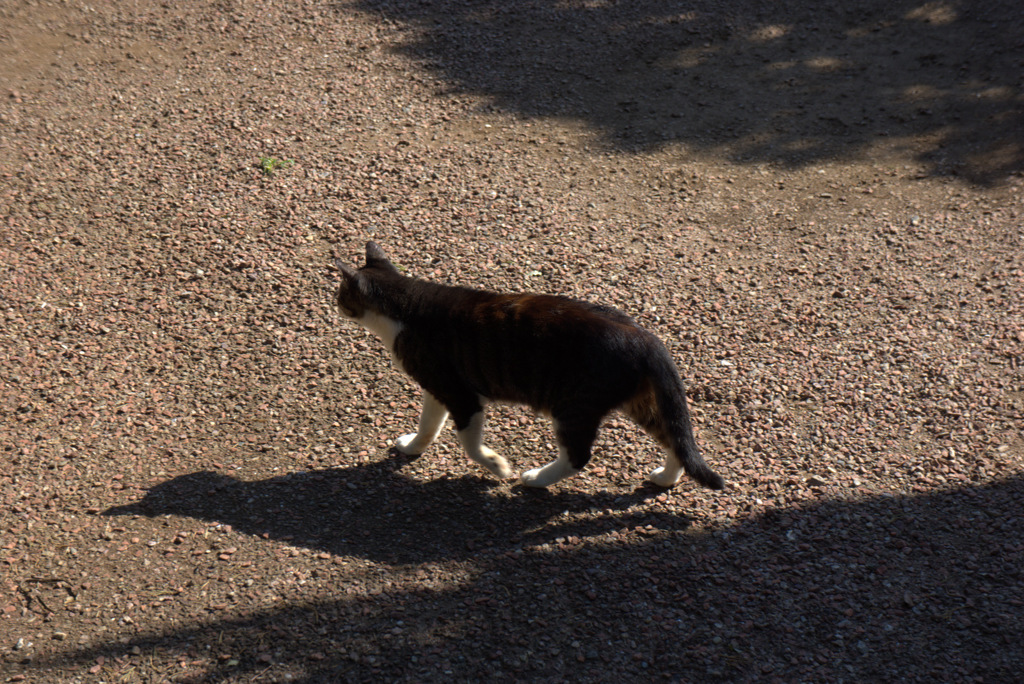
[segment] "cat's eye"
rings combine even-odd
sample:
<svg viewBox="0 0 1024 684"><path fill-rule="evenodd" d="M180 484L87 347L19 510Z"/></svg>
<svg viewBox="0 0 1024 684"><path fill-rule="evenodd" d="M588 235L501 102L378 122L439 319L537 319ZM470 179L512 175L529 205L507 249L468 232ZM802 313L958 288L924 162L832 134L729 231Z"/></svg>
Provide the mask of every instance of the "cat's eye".
<svg viewBox="0 0 1024 684"><path fill-rule="evenodd" d="M357 314L355 310L349 306L348 307L343 299L343 289L340 289L335 292L334 299L334 304L341 314L349 318L356 318Z"/></svg>
<svg viewBox="0 0 1024 684"><path fill-rule="evenodd" d="M357 318L357 312L353 309L347 306L346 306L340 299L336 301L337 307L341 314L349 318Z"/></svg>

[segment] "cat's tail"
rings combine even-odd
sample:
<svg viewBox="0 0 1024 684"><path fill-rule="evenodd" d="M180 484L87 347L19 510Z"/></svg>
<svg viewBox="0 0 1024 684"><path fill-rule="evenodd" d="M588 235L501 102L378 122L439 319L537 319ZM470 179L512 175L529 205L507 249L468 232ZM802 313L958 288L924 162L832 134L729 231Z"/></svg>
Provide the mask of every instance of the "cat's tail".
<svg viewBox="0 0 1024 684"><path fill-rule="evenodd" d="M725 481L719 474L715 473L705 461L696 443L691 422L684 383L667 350L658 342L659 352L650 356L653 391L658 417L659 437L672 452L686 474L703 486L718 490L724 489Z"/></svg>

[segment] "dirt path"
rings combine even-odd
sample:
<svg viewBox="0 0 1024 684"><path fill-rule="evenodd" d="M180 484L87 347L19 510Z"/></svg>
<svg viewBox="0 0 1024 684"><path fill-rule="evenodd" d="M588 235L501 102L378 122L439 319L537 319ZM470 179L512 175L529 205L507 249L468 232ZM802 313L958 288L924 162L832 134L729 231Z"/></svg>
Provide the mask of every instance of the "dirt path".
<svg viewBox="0 0 1024 684"><path fill-rule="evenodd" d="M1015 2L871 2L829 7L810 2L522 2L138 3L8 3L0 7L0 537L0 682L468 681L1014 681L1024 660L1024 231L1024 13ZM714 494L684 482L669 492L642 485L660 457L654 444L624 419L607 423L586 473L543 493L492 480L463 457L451 431L416 461L387 449L416 423L420 391L394 369L380 343L329 311L333 254L354 263L371 237L415 276L497 289L546 291L604 302L626 310L665 339L689 384L699 442L730 488ZM553 438L545 421L507 406L489 418L489 443L521 471L550 459Z"/></svg>

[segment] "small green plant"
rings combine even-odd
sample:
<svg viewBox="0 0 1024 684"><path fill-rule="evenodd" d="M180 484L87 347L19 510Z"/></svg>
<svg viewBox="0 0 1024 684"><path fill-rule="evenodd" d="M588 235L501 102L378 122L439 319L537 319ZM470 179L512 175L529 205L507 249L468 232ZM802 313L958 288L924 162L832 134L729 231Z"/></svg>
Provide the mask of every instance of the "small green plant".
<svg viewBox="0 0 1024 684"><path fill-rule="evenodd" d="M274 174L275 171L288 168L294 165L294 160L289 159L285 160L281 160L275 157L269 157L265 156L260 158L260 167L265 175L269 176Z"/></svg>

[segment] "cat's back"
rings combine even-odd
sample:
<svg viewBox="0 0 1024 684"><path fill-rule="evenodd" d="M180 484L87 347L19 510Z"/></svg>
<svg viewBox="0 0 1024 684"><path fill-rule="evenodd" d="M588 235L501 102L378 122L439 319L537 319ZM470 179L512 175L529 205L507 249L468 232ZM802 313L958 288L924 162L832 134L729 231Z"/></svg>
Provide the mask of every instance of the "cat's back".
<svg viewBox="0 0 1024 684"><path fill-rule="evenodd" d="M425 325L440 332L447 330L453 333L493 330L510 332L518 328L528 330L533 340L550 336L571 337L591 337L614 333L626 335L646 333L631 317L614 307L575 299L563 296L537 293L500 293L484 290L422 282L423 287L416 292L414 298L419 300L419 304L409 311L408 323Z"/></svg>
<svg viewBox="0 0 1024 684"><path fill-rule="evenodd" d="M487 357L511 367L536 367L553 365L551 371L611 363L620 357L646 354L660 344L656 337L641 327L628 315L612 307L556 295L532 293L498 293L467 288L446 287L434 291L430 297L431 303L421 308L422 315L410 320L408 330L420 339L433 341L443 348L458 351L462 358Z"/></svg>

